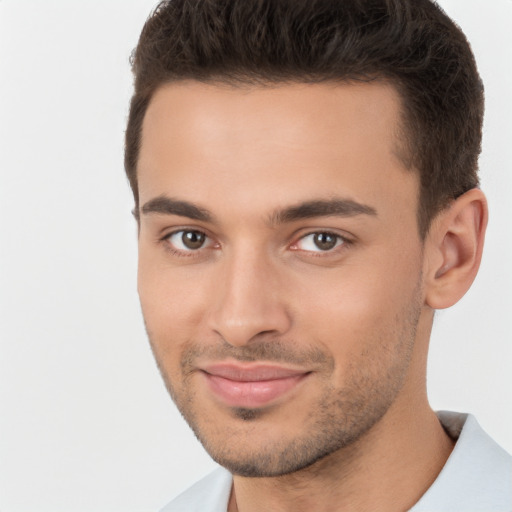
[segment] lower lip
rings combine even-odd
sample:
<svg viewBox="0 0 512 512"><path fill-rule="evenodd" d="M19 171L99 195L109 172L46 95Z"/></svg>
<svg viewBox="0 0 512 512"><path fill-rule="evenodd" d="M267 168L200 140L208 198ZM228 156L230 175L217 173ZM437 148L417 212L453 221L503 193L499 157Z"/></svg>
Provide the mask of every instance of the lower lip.
<svg viewBox="0 0 512 512"><path fill-rule="evenodd" d="M302 374L279 379L259 381L236 381L210 374L204 373L211 389L215 395L221 399L227 406L249 408L262 407L276 400L286 394L298 385L308 374Z"/></svg>

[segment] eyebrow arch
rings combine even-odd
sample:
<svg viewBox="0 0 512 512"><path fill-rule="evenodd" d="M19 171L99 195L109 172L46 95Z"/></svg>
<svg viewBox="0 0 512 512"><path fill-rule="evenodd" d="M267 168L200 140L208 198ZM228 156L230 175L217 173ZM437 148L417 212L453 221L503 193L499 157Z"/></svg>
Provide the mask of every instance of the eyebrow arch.
<svg viewBox="0 0 512 512"><path fill-rule="evenodd" d="M141 208L141 213L145 215L152 214L156 214L175 215L189 218L195 220L209 222L213 220L213 215L207 210L187 201L178 200L162 195L147 201Z"/></svg>
<svg viewBox="0 0 512 512"><path fill-rule="evenodd" d="M275 211L270 217L270 224L278 224L292 222L298 220L317 217L332 216L351 217L363 214L364 215L377 216L377 212L373 207L359 203L349 199L344 199L336 198L328 200L313 200L305 202L280 210ZM190 202L171 198L164 195L162 195L150 200L141 207L141 213L145 215L154 214L175 215L206 222L212 222L214 216L206 209L198 206ZM134 216L138 217L136 211Z"/></svg>
<svg viewBox="0 0 512 512"><path fill-rule="evenodd" d="M285 223L303 219L318 217L330 216L351 217L359 215L364 215L377 216L377 211L373 207L359 203L349 199L334 198L329 200L315 200L309 201L274 212L271 216L270 221L273 224Z"/></svg>

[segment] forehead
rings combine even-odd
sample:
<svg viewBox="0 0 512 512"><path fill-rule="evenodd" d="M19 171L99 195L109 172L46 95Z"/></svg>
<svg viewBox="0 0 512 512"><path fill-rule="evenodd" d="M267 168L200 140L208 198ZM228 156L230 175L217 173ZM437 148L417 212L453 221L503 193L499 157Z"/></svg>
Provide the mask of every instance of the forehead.
<svg viewBox="0 0 512 512"><path fill-rule="evenodd" d="M393 201L407 189L406 196L413 198L416 207L417 175L405 169L399 157L400 98L393 86L382 82L349 84L289 84L270 87L237 87L189 82L181 82L161 87L153 97L144 119L138 168L140 203L159 195L179 195L198 203L211 202L217 197L227 197L243 211L248 205L266 208L335 194L366 202L388 200Z"/></svg>

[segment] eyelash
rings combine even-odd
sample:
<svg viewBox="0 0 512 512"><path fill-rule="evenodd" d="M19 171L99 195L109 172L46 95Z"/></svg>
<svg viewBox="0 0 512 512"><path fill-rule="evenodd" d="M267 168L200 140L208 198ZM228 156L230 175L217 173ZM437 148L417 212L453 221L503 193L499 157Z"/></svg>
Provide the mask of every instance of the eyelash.
<svg viewBox="0 0 512 512"><path fill-rule="evenodd" d="M304 252L305 253L312 257L328 257L339 253L341 250L345 249L353 243L350 239L335 232L320 230L315 231L311 231L301 236L289 246L291 250ZM336 238L336 244L333 248L325 250L318 249L317 251L309 250L302 250L296 247L299 243L307 238L316 235L325 235Z"/></svg>
<svg viewBox="0 0 512 512"><path fill-rule="evenodd" d="M292 243L288 245L289 250L306 253L310 256L315 257L327 257L335 254L353 244L353 241L346 237L331 231L318 230L308 232L300 236ZM205 240L213 241L204 231L197 229L179 229L166 234L159 241L164 244L165 249L170 252L173 256L185 258L197 257L206 249L212 247L201 247L196 250L192 249L188 250L183 250L175 248L170 241L172 236L182 233L197 233L205 236ZM296 247L300 242L311 236L320 234L334 237L337 239L336 244L332 249L314 251L302 250ZM221 245L213 243L213 248L217 248Z"/></svg>
<svg viewBox="0 0 512 512"><path fill-rule="evenodd" d="M168 233L159 240L164 245L165 249L170 252L173 256L185 258L196 257L207 247L201 247L196 250L191 249L189 250L181 250L174 247L170 241L171 237L178 234L191 233L197 233L203 235L205 238L205 240L213 240L204 231L197 229L178 229L169 233ZM220 244L213 244L218 246Z"/></svg>

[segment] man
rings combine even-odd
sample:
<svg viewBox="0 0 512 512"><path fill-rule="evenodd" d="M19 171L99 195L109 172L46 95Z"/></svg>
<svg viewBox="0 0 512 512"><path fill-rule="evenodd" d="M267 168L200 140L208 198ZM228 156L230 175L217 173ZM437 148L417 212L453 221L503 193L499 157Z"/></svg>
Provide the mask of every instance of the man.
<svg viewBox="0 0 512 512"><path fill-rule="evenodd" d="M126 169L134 194L139 233L139 293L150 342L168 390L191 428L220 468L169 504L164 511L398 511L512 511L512 459L482 431L471 415L432 412L426 394L426 360L434 311L454 305L470 287L479 267L487 219L486 199L478 187L477 168L483 111L483 90L469 46L461 31L429 0L178 0L161 3L145 25L133 59L135 86L126 135Z"/></svg>

